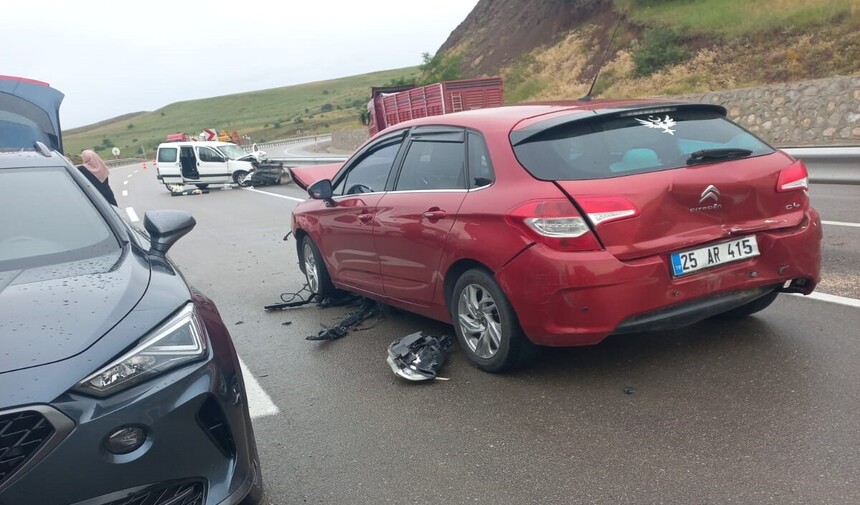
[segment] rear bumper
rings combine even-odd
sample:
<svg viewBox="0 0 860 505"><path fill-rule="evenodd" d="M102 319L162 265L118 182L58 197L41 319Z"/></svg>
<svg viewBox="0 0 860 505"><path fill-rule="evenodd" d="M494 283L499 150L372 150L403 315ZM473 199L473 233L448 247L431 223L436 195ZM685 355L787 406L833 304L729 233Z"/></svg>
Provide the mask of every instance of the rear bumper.
<svg viewBox="0 0 860 505"><path fill-rule="evenodd" d="M800 292L811 293L820 279L820 245L822 234L820 219L816 211L811 208L801 225L792 229L757 233L760 256L674 279L667 254L622 262L606 251L566 253L535 244L499 271L495 276L514 307L524 331L534 343L552 346L571 346L596 344L611 334L682 327L751 301L793 280L800 279L805 282Z"/></svg>

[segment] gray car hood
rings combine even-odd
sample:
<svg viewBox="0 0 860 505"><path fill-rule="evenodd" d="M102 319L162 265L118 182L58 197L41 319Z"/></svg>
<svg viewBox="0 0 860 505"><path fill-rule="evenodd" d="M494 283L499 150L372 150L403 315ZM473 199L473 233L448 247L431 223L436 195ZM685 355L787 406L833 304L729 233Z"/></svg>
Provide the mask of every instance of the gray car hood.
<svg viewBox="0 0 860 505"><path fill-rule="evenodd" d="M149 283L150 270L136 265L140 260L133 255L118 251L108 255L86 260L24 270L0 272L0 373L38 366L63 360L85 351L103 336L132 310L144 294ZM147 329L141 329L142 336Z"/></svg>

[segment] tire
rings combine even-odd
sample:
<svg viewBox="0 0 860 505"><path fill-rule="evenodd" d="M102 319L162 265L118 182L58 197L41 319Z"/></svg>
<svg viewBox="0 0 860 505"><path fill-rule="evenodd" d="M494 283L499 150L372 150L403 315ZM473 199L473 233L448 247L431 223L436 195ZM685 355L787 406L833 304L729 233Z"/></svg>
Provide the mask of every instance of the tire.
<svg viewBox="0 0 860 505"><path fill-rule="evenodd" d="M249 177L249 172L242 170L233 173L233 181L241 187L246 187L250 186Z"/></svg>
<svg viewBox="0 0 860 505"><path fill-rule="evenodd" d="M300 259L302 270L305 274L308 286L311 292L322 297L328 297L334 295L336 291L319 250L309 235L305 235L302 240L301 247L301 255Z"/></svg>
<svg viewBox="0 0 860 505"><path fill-rule="evenodd" d="M472 269L463 273L457 281L449 303L456 335L461 349L469 360L482 370L495 373L504 372L526 365L535 355L536 347L525 335L520 326L516 315L506 296L490 274L481 269Z"/></svg>
<svg viewBox="0 0 860 505"><path fill-rule="evenodd" d="M723 319L736 319L743 318L763 310L772 304L779 294L777 290L771 292L752 301L723 313L719 314L715 317Z"/></svg>
<svg viewBox="0 0 860 505"><path fill-rule="evenodd" d="M200 189L205 189L209 187L209 184L207 183L205 184L195 184L196 187Z"/></svg>

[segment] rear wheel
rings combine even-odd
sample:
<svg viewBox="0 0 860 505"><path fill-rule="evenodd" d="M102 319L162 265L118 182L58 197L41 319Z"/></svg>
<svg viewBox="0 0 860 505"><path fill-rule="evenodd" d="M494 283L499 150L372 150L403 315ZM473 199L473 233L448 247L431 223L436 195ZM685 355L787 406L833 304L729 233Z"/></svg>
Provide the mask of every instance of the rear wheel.
<svg viewBox="0 0 860 505"><path fill-rule="evenodd" d="M763 310L772 304L779 294L775 289L774 291L765 295L746 304L717 315L716 317L726 319L736 319L748 316Z"/></svg>
<svg viewBox="0 0 860 505"><path fill-rule="evenodd" d="M451 310L454 327L461 348L469 360L481 369L490 372L503 372L524 365L534 356L536 348L525 335L507 298L491 275L480 269L471 269L462 274L455 285L451 300Z"/></svg>
<svg viewBox="0 0 860 505"><path fill-rule="evenodd" d="M306 278L308 286L312 293L324 297L332 296L336 291L320 253L310 236L303 236L301 249L302 253L301 261Z"/></svg>

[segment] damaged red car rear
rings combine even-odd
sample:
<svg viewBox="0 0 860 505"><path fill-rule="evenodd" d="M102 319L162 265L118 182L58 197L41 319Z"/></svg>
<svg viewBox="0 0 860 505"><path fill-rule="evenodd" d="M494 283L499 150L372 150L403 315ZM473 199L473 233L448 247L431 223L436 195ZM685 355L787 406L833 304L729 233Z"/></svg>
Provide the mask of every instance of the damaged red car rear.
<svg viewBox="0 0 860 505"><path fill-rule="evenodd" d="M679 328L713 316L742 317L767 308L781 292L811 293L820 279L821 224L817 212L809 205L807 172L803 163L775 149L727 119L722 106L649 101L598 101L501 107L419 119L386 130L364 145L330 178L308 186L312 199L299 205L292 215L300 263L313 291L324 295L338 288L358 293L429 317L453 323L461 347L470 360L485 371L504 371L521 363L535 345L568 346L596 344L609 335ZM299 183L312 183L312 168L293 174Z"/></svg>

